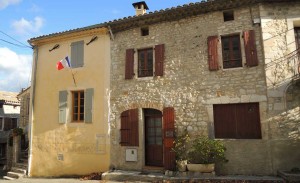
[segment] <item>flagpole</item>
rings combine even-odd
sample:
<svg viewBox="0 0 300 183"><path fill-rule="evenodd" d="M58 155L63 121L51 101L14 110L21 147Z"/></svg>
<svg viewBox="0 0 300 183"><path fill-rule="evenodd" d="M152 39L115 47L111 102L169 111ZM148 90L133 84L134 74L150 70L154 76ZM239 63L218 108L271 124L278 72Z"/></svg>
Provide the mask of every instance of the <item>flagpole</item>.
<svg viewBox="0 0 300 183"><path fill-rule="evenodd" d="M75 85L76 88L77 86L76 81L74 75L73 70L72 72L72 68L70 68L71 70L73 81Z"/></svg>

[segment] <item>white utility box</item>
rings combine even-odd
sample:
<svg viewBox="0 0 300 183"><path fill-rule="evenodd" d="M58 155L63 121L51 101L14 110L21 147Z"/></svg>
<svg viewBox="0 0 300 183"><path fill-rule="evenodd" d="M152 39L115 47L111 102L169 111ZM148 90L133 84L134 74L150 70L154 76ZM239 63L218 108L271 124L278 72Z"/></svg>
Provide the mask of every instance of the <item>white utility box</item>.
<svg viewBox="0 0 300 183"><path fill-rule="evenodd" d="M137 149L129 148L127 149L126 150L126 161L132 162L136 162L137 160Z"/></svg>

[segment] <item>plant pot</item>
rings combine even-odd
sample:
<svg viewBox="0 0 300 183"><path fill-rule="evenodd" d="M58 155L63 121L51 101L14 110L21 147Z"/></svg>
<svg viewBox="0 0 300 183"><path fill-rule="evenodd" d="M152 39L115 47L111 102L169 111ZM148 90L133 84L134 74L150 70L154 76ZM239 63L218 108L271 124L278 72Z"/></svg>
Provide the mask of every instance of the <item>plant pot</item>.
<svg viewBox="0 0 300 183"><path fill-rule="evenodd" d="M176 161L176 163L178 171L183 172L185 172L187 169L187 160L180 160Z"/></svg>
<svg viewBox="0 0 300 183"><path fill-rule="evenodd" d="M187 167L188 171L198 172L205 173L209 173L213 172L215 168L215 164L187 164Z"/></svg>

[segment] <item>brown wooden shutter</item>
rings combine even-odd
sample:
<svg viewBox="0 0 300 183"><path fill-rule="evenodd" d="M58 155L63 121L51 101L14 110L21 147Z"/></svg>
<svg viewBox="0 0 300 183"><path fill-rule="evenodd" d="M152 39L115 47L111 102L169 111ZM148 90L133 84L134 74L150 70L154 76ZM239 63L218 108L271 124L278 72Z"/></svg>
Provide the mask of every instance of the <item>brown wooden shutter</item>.
<svg viewBox="0 0 300 183"><path fill-rule="evenodd" d="M174 143L175 125L175 115L174 108L170 107L166 108L164 108L163 113L164 132L164 166L166 170L175 170L176 165L175 164L175 154L172 150L172 149L174 146L173 141Z"/></svg>
<svg viewBox="0 0 300 183"><path fill-rule="evenodd" d="M155 76L163 76L163 72L164 68L163 70L164 60L164 44L160 44L162 45L156 45L155 48Z"/></svg>
<svg viewBox="0 0 300 183"><path fill-rule="evenodd" d="M126 52L126 56L125 71L125 79L132 79L134 75L134 49L127 49Z"/></svg>
<svg viewBox="0 0 300 183"><path fill-rule="evenodd" d="M121 135L121 143L120 141L121 146L139 146L138 131L138 109L131 109L133 110L128 110L121 113L121 127L120 131Z"/></svg>
<svg viewBox="0 0 300 183"><path fill-rule="evenodd" d="M256 48L255 39L255 34L254 30L248 30L250 31L245 31L243 34L245 49L246 61L246 65L249 67L257 66L258 65L258 61Z"/></svg>
<svg viewBox="0 0 300 183"><path fill-rule="evenodd" d="M207 38L208 46L208 60L209 70L211 71L215 71L219 69L218 58L218 36L210 36Z"/></svg>

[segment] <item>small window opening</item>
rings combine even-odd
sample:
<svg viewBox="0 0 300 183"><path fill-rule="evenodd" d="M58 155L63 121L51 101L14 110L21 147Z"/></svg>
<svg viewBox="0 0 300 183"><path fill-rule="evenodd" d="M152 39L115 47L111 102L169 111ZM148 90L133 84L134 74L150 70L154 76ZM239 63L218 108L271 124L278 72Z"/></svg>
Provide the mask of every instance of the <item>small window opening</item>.
<svg viewBox="0 0 300 183"><path fill-rule="evenodd" d="M225 11L223 12L224 22L229 21L235 20L234 19L234 12L232 11Z"/></svg>
<svg viewBox="0 0 300 183"><path fill-rule="evenodd" d="M145 28L141 28L141 36L145 36L149 35L149 28L147 27Z"/></svg>

